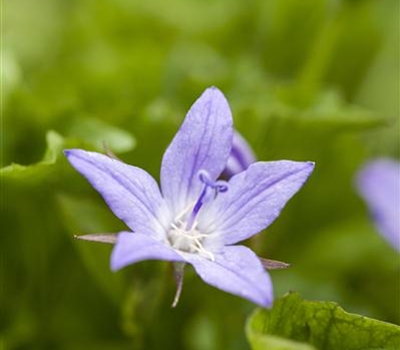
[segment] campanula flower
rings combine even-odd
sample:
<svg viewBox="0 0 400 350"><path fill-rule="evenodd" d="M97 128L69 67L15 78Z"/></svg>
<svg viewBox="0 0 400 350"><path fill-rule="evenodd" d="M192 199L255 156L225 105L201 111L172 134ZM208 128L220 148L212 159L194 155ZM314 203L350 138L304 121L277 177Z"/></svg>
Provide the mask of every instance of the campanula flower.
<svg viewBox="0 0 400 350"><path fill-rule="evenodd" d="M358 174L357 179L357 185L360 193L365 200L368 206L375 223L379 231L388 242L396 249L400 252L400 163L396 161L388 159L377 159L365 165Z"/></svg>
<svg viewBox="0 0 400 350"><path fill-rule="evenodd" d="M276 218L286 203L302 186L313 170L314 164L310 162L279 161L269 162L256 162L226 182L218 179L225 167L232 148L233 131L231 111L223 94L217 88L213 87L206 90L190 109L182 125L164 154L161 166L160 185L145 171L102 154L75 149L65 151L69 161L92 185L102 196L114 214L128 226L129 230L118 233L111 257L111 270L117 270L139 261L156 259L174 262L177 278L181 280L183 266L190 263L205 282L222 290L242 297L262 306L269 307L273 299L272 285L269 275L258 257L247 247L235 244L253 236L270 225ZM94 240L110 242L112 238L100 235Z"/></svg>

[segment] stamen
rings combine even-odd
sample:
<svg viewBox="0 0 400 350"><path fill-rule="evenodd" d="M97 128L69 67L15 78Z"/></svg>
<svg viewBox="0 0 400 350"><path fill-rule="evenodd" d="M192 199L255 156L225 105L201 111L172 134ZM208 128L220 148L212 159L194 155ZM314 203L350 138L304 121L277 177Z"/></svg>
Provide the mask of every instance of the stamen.
<svg viewBox="0 0 400 350"><path fill-rule="evenodd" d="M214 255L204 247L205 241L209 235L207 233L203 233L199 227L199 223L196 219L200 210L204 204L215 199L219 192L226 192L228 189L228 184L223 181L212 181L208 173L202 170L199 174L199 179L204 185L199 197L195 203L188 206L185 210L178 214L171 224L167 234L168 235L168 239L173 248L181 251L200 255L212 261L216 261ZM180 292L178 288L178 298Z"/></svg>
<svg viewBox="0 0 400 350"><path fill-rule="evenodd" d="M193 250L197 252L201 255L205 256L205 257L210 259L211 261L215 261L215 257L214 257L213 253L212 253L208 251L200 244L200 247L192 246L191 246Z"/></svg>

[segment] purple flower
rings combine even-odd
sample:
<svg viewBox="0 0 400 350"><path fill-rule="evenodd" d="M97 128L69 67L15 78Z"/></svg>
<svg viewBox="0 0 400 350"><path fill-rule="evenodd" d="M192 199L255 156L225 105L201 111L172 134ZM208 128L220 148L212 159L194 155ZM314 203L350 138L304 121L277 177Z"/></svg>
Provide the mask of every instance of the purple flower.
<svg viewBox="0 0 400 350"><path fill-rule="evenodd" d="M98 153L75 149L65 151L69 161L92 185L103 197L115 215L125 222L131 231L125 231L118 234L111 258L111 269L116 270L140 261L154 259L175 262L177 281L181 280L185 263L190 263L205 282L222 290L248 299L264 307L269 307L273 301L272 283L259 258L247 247L234 244L252 236L269 226L279 214L286 203L302 186L312 171L315 164L308 162L279 161L254 163L246 170L232 177L229 182L217 180L224 169L231 151L233 134L231 110L223 94L217 88L213 87L206 90L190 109L180 129L164 154L161 166L161 192L155 180L146 171ZM97 236L97 241L110 242L109 236ZM182 285L178 285L178 297Z"/></svg>
<svg viewBox="0 0 400 350"><path fill-rule="evenodd" d="M389 159L378 159L367 164L362 168L357 177L357 184L360 193L365 199L379 231L394 248L400 251L400 163Z"/></svg>
<svg viewBox="0 0 400 350"><path fill-rule="evenodd" d="M224 177L229 178L245 170L252 164L256 162L256 158L253 151L243 136L236 131L234 131L231 151L224 170L223 173Z"/></svg>

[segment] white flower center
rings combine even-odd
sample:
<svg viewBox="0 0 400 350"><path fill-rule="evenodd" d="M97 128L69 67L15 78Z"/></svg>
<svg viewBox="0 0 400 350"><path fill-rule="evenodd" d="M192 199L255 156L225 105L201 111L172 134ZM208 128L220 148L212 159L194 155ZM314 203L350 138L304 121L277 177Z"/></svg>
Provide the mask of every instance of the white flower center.
<svg viewBox="0 0 400 350"><path fill-rule="evenodd" d="M215 199L218 193L226 192L228 189L228 184L224 181L213 181L207 172L202 169L199 173L199 180L205 185L196 202L193 203L175 218L173 222L170 225L167 235L169 241L172 247L183 252L195 253L214 261L215 259L213 254L204 248L204 240L210 235L198 229L198 215L203 205Z"/></svg>
<svg viewBox="0 0 400 350"><path fill-rule="evenodd" d="M170 243L172 247L178 250L189 253L195 253L214 261L214 255L203 247L203 242L206 236L208 235L201 232L197 229L198 223L196 220L189 229L188 226L188 222L186 219L189 210L185 210L185 211L178 215L172 224L171 222L170 228L167 234Z"/></svg>

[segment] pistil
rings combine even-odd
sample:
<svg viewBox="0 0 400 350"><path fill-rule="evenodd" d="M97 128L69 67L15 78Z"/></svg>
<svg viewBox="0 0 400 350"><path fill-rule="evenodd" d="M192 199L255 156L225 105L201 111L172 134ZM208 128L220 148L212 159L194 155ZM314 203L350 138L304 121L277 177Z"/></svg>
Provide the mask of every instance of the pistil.
<svg viewBox="0 0 400 350"><path fill-rule="evenodd" d="M204 185L203 189L194 205L186 209L175 218L168 233L168 235L171 245L176 249L191 253L196 253L205 257L211 260L214 260L214 255L203 247L203 240L207 237L207 233L202 233L198 228L198 223L196 219L200 210L204 204L214 199L220 193L228 191L228 184L224 181L212 181L208 173L202 170L199 174L199 179Z"/></svg>
<svg viewBox="0 0 400 350"><path fill-rule="evenodd" d="M213 200L217 195L218 193L222 193L228 191L228 183L224 181L212 181L209 175L206 171L202 170L199 174L200 181L204 183L204 187L198 199L195 204L187 222L186 229L187 231L191 230L191 229L200 210L204 203L210 200L210 190L212 190Z"/></svg>

